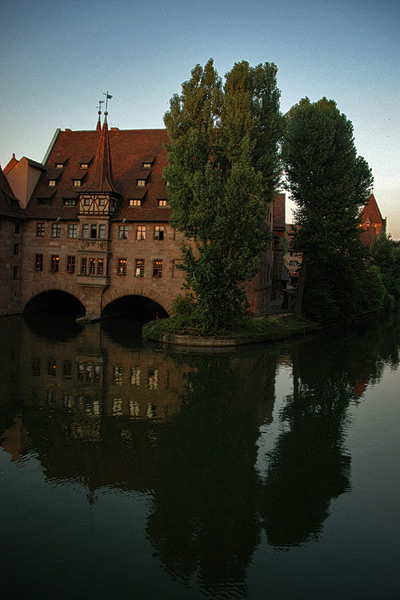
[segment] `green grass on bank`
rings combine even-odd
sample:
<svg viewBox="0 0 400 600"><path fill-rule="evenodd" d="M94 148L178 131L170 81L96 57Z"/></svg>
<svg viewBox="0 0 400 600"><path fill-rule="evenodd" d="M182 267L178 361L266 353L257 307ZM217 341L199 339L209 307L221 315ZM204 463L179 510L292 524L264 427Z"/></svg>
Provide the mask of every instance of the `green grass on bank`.
<svg viewBox="0 0 400 600"><path fill-rule="evenodd" d="M233 339L242 344L258 343L283 339L313 331L319 329L320 325L307 319L301 315L289 314L282 318L246 319L240 328L235 330L217 330L210 332L204 332L199 324L194 318L178 316L149 322L143 327L142 334L144 340L153 341L162 341L164 335L167 340L172 340L174 335L187 335L192 336L226 338Z"/></svg>

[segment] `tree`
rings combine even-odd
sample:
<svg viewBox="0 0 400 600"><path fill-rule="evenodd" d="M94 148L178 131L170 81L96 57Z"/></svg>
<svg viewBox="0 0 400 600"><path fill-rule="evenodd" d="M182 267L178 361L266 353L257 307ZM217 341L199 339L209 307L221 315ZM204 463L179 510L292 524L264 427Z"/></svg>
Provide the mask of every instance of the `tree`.
<svg viewBox="0 0 400 600"><path fill-rule="evenodd" d="M352 123L338 109L334 101L324 98L312 104L308 98L304 98L290 110L287 116L287 128L283 146L283 159L288 189L296 204L295 219L298 233L295 239L295 249L303 251L304 272L306 272L303 308L310 316L330 319L350 316L365 308L365 299L360 295L366 280L375 280L368 274L360 241L359 213L361 208L369 199L373 179L368 165L364 159L357 154L354 142Z"/></svg>
<svg viewBox="0 0 400 600"><path fill-rule="evenodd" d="M186 237L182 248L183 268L186 273L186 286L195 293L197 312L206 328L233 326L245 311L245 293L239 283L252 279L260 268L260 255L267 247L270 236L266 223L266 204L272 201L280 173L278 146L283 131L284 121L279 111L279 92L276 86L276 66L268 63L251 68L246 61L237 64L226 74L224 86L210 59L203 69L199 64L192 70L191 79L182 84L182 93L173 96L164 120L171 142L168 148L168 165L164 171L172 214L172 225Z"/></svg>
<svg viewBox="0 0 400 600"><path fill-rule="evenodd" d="M400 242L392 239L390 235L386 235L386 233L382 233L374 239L371 249L371 255L373 260L373 264L377 266L382 274L383 282L388 293L393 299L395 304L399 305L400 299Z"/></svg>

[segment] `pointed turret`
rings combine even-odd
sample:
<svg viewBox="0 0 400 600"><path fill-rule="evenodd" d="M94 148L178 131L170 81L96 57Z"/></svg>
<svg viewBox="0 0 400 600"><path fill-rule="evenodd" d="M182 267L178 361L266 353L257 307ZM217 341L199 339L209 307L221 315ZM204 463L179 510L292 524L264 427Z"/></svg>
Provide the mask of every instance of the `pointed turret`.
<svg viewBox="0 0 400 600"><path fill-rule="evenodd" d="M96 131L100 132L101 130L101 119L100 117L101 113L99 110L98 116L98 120L96 128Z"/></svg>
<svg viewBox="0 0 400 600"><path fill-rule="evenodd" d="M93 163L91 177L87 184L84 187L84 191L91 192L106 192L120 195L113 181L111 158L108 127L106 112L105 116L98 147Z"/></svg>

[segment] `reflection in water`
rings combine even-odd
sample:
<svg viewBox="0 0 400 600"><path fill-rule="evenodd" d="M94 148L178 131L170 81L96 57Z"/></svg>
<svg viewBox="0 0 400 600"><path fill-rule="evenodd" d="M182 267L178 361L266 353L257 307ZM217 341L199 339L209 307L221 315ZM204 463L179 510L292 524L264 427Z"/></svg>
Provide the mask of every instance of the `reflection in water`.
<svg viewBox="0 0 400 600"><path fill-rule="evenodd" d="M89 503L95 503L99 488L126 490L149 494L152 500L145 533L166 573L186 588L198 586L202 593L214 597L247 596L246 574L264 530L270 545L278 547L298 545L317 539L327 518L331 500L351 489L350 457L345 447L349 404L357 401L370 382L379 380L384 364L398 365L399 326L370 323L356 332L318 335L291 343L243 348L239 351L190 353L152 346L144 349L135 334L135 325L124 324L119 331L111 321L79 329L56 320L50 325L26 322L20 319L4 319L0 325L7 348L0 369L4 385L0 397L0 421L1 445L16 461L34 449L47 478L55 484L75 481L84 484ZM266 459L265 474L255 469L260 427L272 424L275 398L275 373L281 360L292 366L293 388L279 412L280 430Z"/></svg>

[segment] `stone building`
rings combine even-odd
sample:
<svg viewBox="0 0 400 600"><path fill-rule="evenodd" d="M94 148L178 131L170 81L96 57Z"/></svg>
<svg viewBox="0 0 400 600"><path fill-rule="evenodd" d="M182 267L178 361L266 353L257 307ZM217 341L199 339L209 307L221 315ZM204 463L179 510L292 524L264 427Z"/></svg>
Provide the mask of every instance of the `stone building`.
<svg viewBox="0 0 400 600"><path fill-rule="evenodd" d="M363 208L360 214L362 231L361 236L361 242L364 247L371 246L376 236L386 231L387 219L382 218L381 213L373 193L372 192L369 201Z"/></svg>
<svg viewBox="0 0 400 600"><path fill-rule="evenodd" d="M88 131L57 130L42 164L24 158L19 161L13 156L5 171L8 183L3 179L9 195L8 206L18 198L20 208L16 207L12 223L23 222L21 240L22 250L17 267L14 288L10 283L7 299L3 303L2 314L32 309L34 301L56 292L79 304L79 313L89 319L98 319L116 301L126 297L140 299L152 307L152 316L169 314L171 300L183 289L184 273L179 269L181 236L170 224L171 211L162 172L167 163L165 145L170 141L165 130L130 130L108 129L106 112L103 125L98 121L96 130ZM262 257L260 273L252 281L245 284L251 314L261 315L266 313L271 294L273 270L273 242ZM266 219L272 231L272 205L267 205ZM14 300L13 305L9 299L10 293Z"/></svg>

